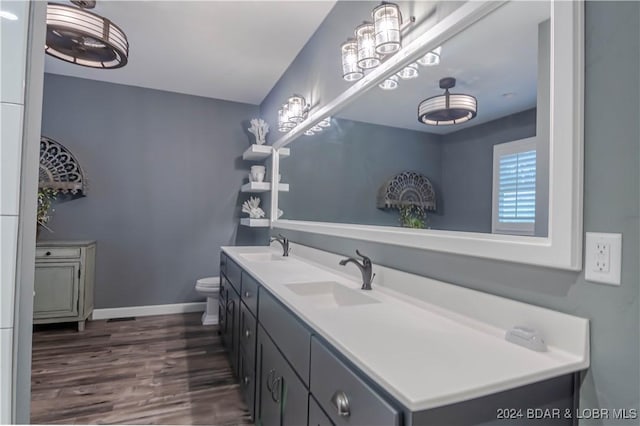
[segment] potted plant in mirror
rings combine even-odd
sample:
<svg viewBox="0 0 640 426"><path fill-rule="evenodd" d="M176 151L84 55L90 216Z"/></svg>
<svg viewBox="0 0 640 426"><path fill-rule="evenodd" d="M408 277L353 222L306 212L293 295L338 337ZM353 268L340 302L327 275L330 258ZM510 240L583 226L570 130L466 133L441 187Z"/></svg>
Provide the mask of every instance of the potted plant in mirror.
<svg viewBox="0 0 640 426"><path fill-rule="evenodd" d="M399 219L402 227L412 228L417 229L425 229L427 220L426 213L424 208L420 206L410 204L398 207L400 217Z"/></svg>
<svg viewBox="0 0 640 426"><path fill-rule="evenodd" d="M36 238L38 238L40 234L41 229L44 228L50 232L54 232L46 225L51 218L51 213L53 213L52 203L54 199L55 199L58 191L51 188L39 188L38 191L37 218L37 223Z"/></svg>

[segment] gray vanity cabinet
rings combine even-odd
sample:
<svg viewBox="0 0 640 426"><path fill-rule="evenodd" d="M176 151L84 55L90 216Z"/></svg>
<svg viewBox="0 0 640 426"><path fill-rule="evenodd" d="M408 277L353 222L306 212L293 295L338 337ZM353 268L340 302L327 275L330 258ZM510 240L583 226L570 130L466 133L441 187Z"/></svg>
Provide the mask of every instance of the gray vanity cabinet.
<svg viewBox="0 0 640 426"><path fill-rule="evenodd" d="M400 424L401 416L400 411L390 404L378 394L322 343L314 336L311 343L311 392L335 425L373 425L395 426Z"/></svg>
<svg viewBox="0 0 640 426"><path fill-rule="evenodd" d="M309 407L308 422L308 426L335 426L331 419L327 415L320 407L313 396L309 394Z"/></svg>
<svg viewBox="0 0 640 426"><path fill-rule="evenodd" d="M262 327L258 325L257 356L260 374L256 397L257 403L256 419L258 424L266 426L274 425L289 426L298 426L307 424L308 402L308 390Z"/></svg>
<svg viewBox="0 0 640 426"><path fill-rule="evenodd" d="M77 322L79 331L84 330L85 322L92 313L94 305L94 291L95 259L96 245L94 241L51 241L37 243L35 265L33 324L65 322Z"/></svg>
<svg viewBox="0 0 640 426"><path fill-rule="evenodd" d="M239 342L240 296L233 283L224 273L221 273L220 281L219 300L219 322L221 337L223 344L230 354L230 360L233 372L237 377L239 374ZM238 289L240 284L238 274ZM231 262L230 260L227 269Z"/></svg>

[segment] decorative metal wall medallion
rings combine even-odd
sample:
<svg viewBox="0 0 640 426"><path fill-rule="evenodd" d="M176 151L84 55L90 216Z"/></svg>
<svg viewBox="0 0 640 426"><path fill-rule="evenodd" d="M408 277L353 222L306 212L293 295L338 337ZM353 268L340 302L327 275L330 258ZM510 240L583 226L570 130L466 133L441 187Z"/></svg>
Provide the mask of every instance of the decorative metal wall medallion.
<svg viewBox="0 0 640 426"><path fill-rule="evenodd" d="M404 206L418 206L431 211L436 210L436 195L432 185L427 177L417 172L404 171L394 176L381 186L378 193L377 204L377 208L398 208Z"/></svg>
<svg viewBox="0 0 640 426"><path fill-rule="evenodd" d="M85 175L76 158L62 145L56 141L41 135L40 148L39 187L44 188L50 188L65 193L70 193L74 195L80 194L86 195L86 182Z"/></svg>

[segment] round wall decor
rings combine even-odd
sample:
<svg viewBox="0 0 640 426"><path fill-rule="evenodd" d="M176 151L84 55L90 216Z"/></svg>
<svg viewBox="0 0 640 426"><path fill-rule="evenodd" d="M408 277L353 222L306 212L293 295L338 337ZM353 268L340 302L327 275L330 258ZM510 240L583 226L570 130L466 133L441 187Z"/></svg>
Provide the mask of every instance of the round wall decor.
<svg viewBox="0 0 640 426"><path fill-rule="evenodd" d="M39 188L50 188L65 193L69 193L76 195L80 193L86 194L86 188L85 175L76 158L63 145L56 141L45 136L41 136L40 147Z"/></svg>
<svg viewBox="0 0 640 426"><path fill-rule="evenodd" d="M417 172L404 171L394 176L381 186L378 193L377 204L377 208L398 208L404 206L418 206L431 211L436 210L436 195L432 185L427 177Z"/></svg>

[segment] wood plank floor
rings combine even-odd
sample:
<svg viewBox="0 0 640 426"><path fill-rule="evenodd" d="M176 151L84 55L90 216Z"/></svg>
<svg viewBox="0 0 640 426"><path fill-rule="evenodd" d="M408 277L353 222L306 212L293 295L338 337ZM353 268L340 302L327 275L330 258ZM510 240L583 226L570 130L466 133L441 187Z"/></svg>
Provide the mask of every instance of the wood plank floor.
<svg viewBox="0 0 640 426"><path fill-rule="evenodd" d="M142 317L132 321L90 321L84 332L77 332L74 324L38 326L33 335L32 392L32 423L41 424L168 424L241 425L250 424L248 410L242 399L238 384L234 378L215 326L201 326L199 313L192 314Z"/></svg>

